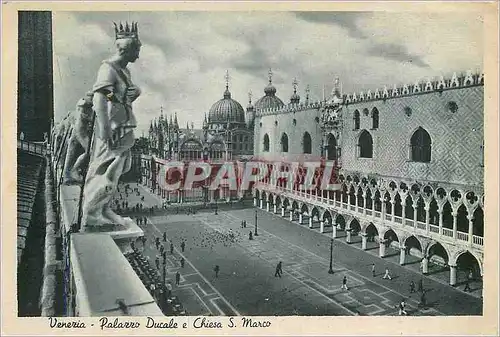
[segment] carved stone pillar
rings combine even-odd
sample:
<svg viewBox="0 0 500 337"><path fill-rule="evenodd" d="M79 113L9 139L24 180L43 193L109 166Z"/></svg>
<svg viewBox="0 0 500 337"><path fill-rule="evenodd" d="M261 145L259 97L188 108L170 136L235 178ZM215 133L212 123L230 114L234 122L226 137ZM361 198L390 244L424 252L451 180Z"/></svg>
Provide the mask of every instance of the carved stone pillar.
<svg viewBox="0 0 500 337"><path fill-rule="evenodd" d="M381 238L379 238L379 257L383 258L384 257L385 257L386 252L385 239Z"/></svg>
<svg viewBox="0 0 500 337"><path fill-rule="evenodd" d="M285 207L282 207L281 210L281 216L284 217L285 217Z"/></svg>
<svg viewBox="0 0 500 337"><path fill-rule="evenodd" d="M263 199L260 199L260 209L263 209Z"/></svg>
<svg viewBox="0 0 500 337"><path fill-rule="evenodd" d="M335 224L332 224L332 237L333 239L337 238L337 228Z"/></svg>
<svg viewBox="0 0 500 337"><path fill-rule="evenodd" d="M422 260L422 272L423 274L427 274L428 272L428 263L429 261L427 257L425 256Z"/></svg>
<svg viewBox="0 0 500 337"><path fill-rule="evenodd" d="M406 252L406 247L402 246L401 248L400 246L400 258L399 263L400 265L404 265L405 264Z"/></svg>
<svg viewBox="0 0 500 337"><path fill-rule="evenodd" d="M309 216L309 228L313 228L313 216Z"/></svg>
<svg viewBox="0 0 500 337"><path fill-rule="evenodd" d="M257 207L257 199L255 196L253 199L253 206L256 207Z"/></svg>
<svg viewBox="0 0 500 337"><path fill-rule="evenodd" d="M293 210L290 210L289 217L289 221L293 221Z"/></svg>
<svg viewBox="0 0 500 337"><path fill-rule="evenodd" d="M363 233L361 237L362 239L362 250L366 250L367 248L367 234L365 233Z"/></svg>
<svg viewBox="0 0 500 337"><path fill-rule="evenodd" d="M270 203L268 200L266 203L266 211L269 212L270 210Z"/></svg>
<svg viewBox="0 0 500 337"><path fill-rule="evenodd" d="M347 243L351 243L351 230L353 229L349 228L346 228L346 241Z"/></svg>
<svg viewBox="0 0 500 337"><path fill-rule="evenodd" d="M324 228L325 222L323 219L320 223L320 233L324 233Z"/></svg>
<svg viewBox="0 0 500 337"><path fill-rule="evenodd" d="M450 284L451 286L455 286L457 282L457 266L455 265L450 265Z"/></svg>
<svg viewBox="0 0 500 337"><path fill-rule="evenodd" d="M303 224L303 214L301 213L299 213L299 224Z"/></svg>
<svg viewBox="0 0 500 337"><path fill-rule="evenodd" d="M276 214L277 212L277 207L276 202L273 207L273 213Z"/></svg>
<svg viewBox="0 0 500 337"><path fill-rule="evenodd" d="M452 212L453 220L453 238L456 239L457 239L457 214L458 216L457 212Z"/></svg>
<svg viewBox="0 0 500 337"><path fill-rule="evenodd" d="M467 218L469 222L468 233L468 240L469 244L472 244L473 242L473 215L468 215Z"/></svg>
<svg viewBox="0 0 500 337"><path fill-rule="evenodd" d="M430 208L427 206L425 206L425 218L426 228L426 232L428 233L430 229Z"/></svg>

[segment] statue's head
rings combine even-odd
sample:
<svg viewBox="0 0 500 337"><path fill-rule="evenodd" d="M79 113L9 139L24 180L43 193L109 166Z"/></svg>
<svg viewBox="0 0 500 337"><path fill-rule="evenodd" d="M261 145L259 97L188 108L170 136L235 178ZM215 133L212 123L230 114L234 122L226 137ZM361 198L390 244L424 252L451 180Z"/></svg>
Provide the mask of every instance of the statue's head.
<svg viewBox="0 0 500 337"><path fill-rule="evenodd" d="M135 62L135 60L139 58L140 49L142 45L139 39L138 34L138 30L137 23L132 22L132 24L125 23L125 27L121 22L118 27L115 22L115 37L116 39L115 44L119 55L129 62Z"/></svg>

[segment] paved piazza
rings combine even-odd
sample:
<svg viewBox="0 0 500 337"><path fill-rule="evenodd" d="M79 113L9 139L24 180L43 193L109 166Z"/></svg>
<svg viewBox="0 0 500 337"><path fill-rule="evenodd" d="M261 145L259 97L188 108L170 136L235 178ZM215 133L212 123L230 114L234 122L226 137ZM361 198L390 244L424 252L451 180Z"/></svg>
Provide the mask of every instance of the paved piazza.
<svg viewBox="0 0 500 337"><path fill-rule="evenodd" d="M358 245L345 243L341 238L334 241L334 274L328 274L330 247L330 235L293 223L282 217L257 209L258 235L251 242L248 238L249 231L254 231L255 208L236 209L228 206L219 209L218 215L209 209L193 214L163 214L148 217L149 223L143 228L148 239L144 252L153 263L159 253L153 245L154 237L161 237L166 231L168 242L163 244L168 253L166 278L174 284L173 294L178 296L190 315L398 315L397 305L402 298L406 299L409 316L433 315L476 315L482 312L481 299L447 285L436 277L423 277L424 287L427 291L428 306L424 309L418 306L419 293L409 294L409 284L412 279L416 284L421 276L415 263L403 267L398 264L398 253L380 260L375 249L362 251ZM141 193L146 195L145 206L156 205L162 200L143 187ZM274 277L275 267L279 260L284 264L282 278ZM343 276L347 276L348 291L341 290ZM390 270L392 280L382 279L386 267ZM181 276L179 287L175 285L175 274L178 270ZM220 265L219 277L215 278L214 265ZM169 241L174 243L174 253L169 255ZM180 244L184 240L186 244L185 252L181 252ZM372 276L371 266L375 262L376 276ZM186 259L185 267L180 267L180 258ZM241 228L242 219L247 221L247 228ZM130 196L131 202L137 202L134 196Z"/></svg>

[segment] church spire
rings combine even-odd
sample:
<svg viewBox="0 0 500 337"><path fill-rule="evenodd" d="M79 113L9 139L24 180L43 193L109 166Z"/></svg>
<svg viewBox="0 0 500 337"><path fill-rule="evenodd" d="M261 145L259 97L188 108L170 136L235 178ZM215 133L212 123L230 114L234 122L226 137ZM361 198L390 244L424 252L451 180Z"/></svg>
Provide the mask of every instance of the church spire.
<svg viewBox="0 0 500 337"><path fill-rule="evenodd" d="M229 72L230 71L226 70L225 79L226 84L226 88L223 97L225 99L229 99L231 98L231 94L229 90L229 83L230 79Z"/></svg>

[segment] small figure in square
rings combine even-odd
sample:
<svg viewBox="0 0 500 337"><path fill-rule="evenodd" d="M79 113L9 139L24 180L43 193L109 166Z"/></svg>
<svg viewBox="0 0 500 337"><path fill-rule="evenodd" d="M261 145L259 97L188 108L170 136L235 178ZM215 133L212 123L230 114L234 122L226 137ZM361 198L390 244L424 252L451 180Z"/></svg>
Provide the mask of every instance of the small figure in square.
<svg viewBox="0 0 500 337"><path fill-rule="evenodd" d="M220 269L219 265L217 265L214 267L215 277L218 278L218 274L220 270Z"/></svg>
<svg viewBox="0 0 500 337"><path fill-rule="evenodd" d="M347 283L347 278L348 277L344 276L342 282L341 290L342 288L342 290L346 290L346 291L348 290Z"/></svg>
<svg viewBox="0 0 500 337"><path fill-rule="evenodd" d="M174 246L172 242L170 244L170 254L173 254L174 248Z"/></svg>
<svg viewBox="0 0 500 337"><path fill-rule="evenodd" d="M275 274L274 276L276 277L280 277L281 279L282 271L282 263L280 260L276 267Z"/></svg>
<svg viewBox="0 0 500 337"><path fill-rule="evenodd" d="M185 251L185 243L183 240L180 245L182 253L183 252Z"/></svg>
<svg viewBox="0 0 500 337"><path fill-rule="evenodd" d="M181 268L184 268L185 263L185 259L183 258L180 259Z"/></svg>
<svg viewBox="0 0 500 337"><path fill-rule="evenodd" d="M415 284L413 280L410 282L410 293L414 293L415 291Z"/></svg>
<svg viewBox="0 0 500 337"><path fill-rule="evenodd" d="M372 275L374 278L376 275L375 263L373 263L371 267Z"/></svg>
<svg viewBox="0 0 500 337"><path fill-rule="evenodd" d="M387 279L392 280L392 278L389 272L388 268L386 268L385 271L383 278L383 279Z"/></svg>
<svg viewBox="0 0 500 337"><path fill-rule="evenodd" d="M180 273L177 271L175 275L176 283L177 287L180 283Z"/></svg>
<svg viewBox="0 0 500 337"><path fill-rule="evenodd" d="M407 313L405 309L406 303L405 304L405 299L402 299L402 300L399 305L399 313L400 317L402 315L407 315Z"/></svg>

